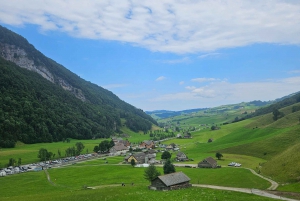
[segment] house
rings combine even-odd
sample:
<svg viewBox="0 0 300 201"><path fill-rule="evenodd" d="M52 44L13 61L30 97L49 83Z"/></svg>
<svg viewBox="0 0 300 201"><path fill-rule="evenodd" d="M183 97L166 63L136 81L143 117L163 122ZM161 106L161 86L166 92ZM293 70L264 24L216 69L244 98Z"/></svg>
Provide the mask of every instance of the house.
<svg viewBox="0 0 300 201"><path fill-rule="evenodd" d="M132 155L129 155L124 158L125 162L130 163L132 159L134 160L136 164L141 164L145 163L145 160L146 154L142 152L138 153L136 153Z"/></svg>
<svg viewBox="0 0 300 201"><path fill-rule="evenodd" d="M139 146L139 148L145 148L150 149L151 147L151 149L155 148L155 145L153 140L144 140Z"/></svg>
<svg viewBox="0 0 300 201"><path fill-rule="evenodd" d="M151 150L147 150L146 153L149 154L155 154L155 156L157 151L153 149L149 149Z"/></svg>
<svg viewBox="0 0 300 201"><path fill-rule="evenodd" d="M202 161L198 163L198 167L201 168L216 168L217 166L217 161L211 157L209 157L207 158Z"/></svg>
<svg viewBox="0 0 300 201"><path fill-rule="evenodd" d="M134 160L136 164L142 164L146 163L151 164L157 163L156 159L155 161L156 155L156 153L151 154L147 154L143 152L139 153L137 153L129 155L124 158L124 160L126 163L130 163L132 159Z"/></svg>
<svg viewBox="0 0 300 201"><path fill-rule="evenodd" d="M178 138L182 138L182 136L179 132L176 136Z"/></svg>
<svg viewBox="0 0 300 201"><path fill-rule="evenodd" d="M188 157L186 156L187 155L182 152L178 152L176 156L176 159L179 161L184 161L188 160Z"/></svg>
<svg viewBox="0 0 300 201"><path fill-rule="evenodd" d="M168 151L173 150L173 146L172 145L168 145L167 147L166 145L166 150Z"/></svg>
<svg viewBox="0 0 300 201"><path fill-rule="evenodd" d="M190 182L189 184L190 178L187 176L182 172L176 172L174 173L168 174L160 176L151 181L151 185L148 188L152 190L174 190L183 188L187 188L191 186Z"/></svg>
<svg viewBox="0 0 300 201"><path fill-rule="evenodd" d="M131 143L127 140L119 140L115 142L115 145L122 144L127 147L130 147Z"/></svg>
<svg viewBox="0 0 300 201"><path fill-rule="evenodd" d="M118 155L122 153L120 152L124 152L128 151L128 148L126 147L122 144L118 144L114 146L113 146L109 151L111 155Z"/></svg>

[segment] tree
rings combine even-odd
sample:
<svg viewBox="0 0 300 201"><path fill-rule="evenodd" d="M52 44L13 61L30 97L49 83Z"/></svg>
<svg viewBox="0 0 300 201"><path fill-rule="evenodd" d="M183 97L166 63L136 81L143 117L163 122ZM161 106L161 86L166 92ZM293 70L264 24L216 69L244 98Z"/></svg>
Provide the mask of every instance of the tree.
<svg viewBox="0 0 300 201"><path fill-rule="evenodd" d="M83 150L85 147L82 142L78 142L75 144L76 148L76 154L79 155L80 155L80 154Z"/></svg>
<svg viewBox="0 0 300 201"><path fill-rule="evenodd" d="M148 168L145 169L144 176L145 179L151 182L152 180L161 175L161 174L156 168L153 164L150 164Z"/></svg>
<svg viewBox="0 0 300 201"><path fill-rule="evenodd" d="M273 112L273 120L276 121L281 118L284 117L284 113L280 112L278 109L274 109Z"/></svg>
<svg viewBox="0 0 300 201"><path fill-rule="evenodd" d="M48 156L48 152L47 149L43 148L40 148L39 152L38 153L38 159L39 157L41 161L43 161L47 160Z"/></svg>
<svg viewBox="0 0 300 201"><path fill-rule="evenodd" d="M161 156L161 159L170 159L171 158L171 154L167 151L164 151Z"/></svg>
<svg viewBox="0 0 300 201"><path fill-rule="evenodd" d="M171 162L170 159L167 159L167 160L163 167L164 174L167 174L176 172L175 167Z"/></svg>
<svg viewBox="0 0 300 201"><path fill-rule="evenodd" d="M58 153L59 158L61 158L61 152L58 148L57 154Z"/></svg>
<svg viewBox="0 0 300 201"><path fill-rule="evenodd" d="M93 150L93 151L97 153L99 150L99 146L95 146Z"/></svg>
<svg viewBox="0 0 300 201"><path fill-rule="evenodd" d="M9 167L10 166L15 166L16 160L14 158L10 158L7 166Z"/></svg>
<svg viewBox="0 0 300 201"><path fill-rule="evenodd" d="M20 166L21 166L21 158L19 158L18 161L17 165Z"/></svg>
<svg viewBox="0 0 300 201"><path fill-rule="evenodd" d="M218 153L217 151L216 156L218 159L219 161L223 156L219 151Z"/></svg>
<svg viewBox="0 0 300 201"><path fill-rule="evenodd" d="M131 159L131 164L133 168L136 164L135 160L133 159Z"/></svg>

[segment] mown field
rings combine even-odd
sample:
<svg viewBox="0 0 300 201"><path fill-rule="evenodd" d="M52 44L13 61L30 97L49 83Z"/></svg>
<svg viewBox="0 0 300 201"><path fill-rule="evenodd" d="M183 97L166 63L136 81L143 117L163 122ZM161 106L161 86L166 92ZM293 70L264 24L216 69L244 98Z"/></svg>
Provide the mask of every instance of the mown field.
<svg viewBox="0 0 300 201"><path fill-rule="evenodd" d="M272 200L252 195L231 192L219 190L213 190L201 188L194 188L168 192L151 191L147 189L149 182L143 178L144 168L134 168L129 165L114 165L102 164L100 159L95 161L91 161L66 167L49 169L48 171L53 185L48 182L46 175L44 171L19 174L0 178L0 196L1 200L92 200L127 200L131 199L150 200L154 198L157 200L169 199L178 200L242 200ZM207 184L224 186L265 189L270 185L268 182L254 175L248 170L237 168L203 169L187 168L178 168L177 166L176 170L181 171L188 175L191 179L191 183L200 184ZM99 187L95 190L87 189L84 187ZM125 187L121 187L121 183L125 183ZM157 169L162 172L162 168ZM95 164L96 161L100 164Z"/></svg>

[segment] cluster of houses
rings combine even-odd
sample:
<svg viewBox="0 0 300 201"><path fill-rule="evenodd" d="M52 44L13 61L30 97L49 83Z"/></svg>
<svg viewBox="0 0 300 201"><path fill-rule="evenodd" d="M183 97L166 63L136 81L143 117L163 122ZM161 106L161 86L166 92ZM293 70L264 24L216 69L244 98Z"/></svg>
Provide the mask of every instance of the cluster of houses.
<svg viewBox="0 0 300 201"><path fill-rule="evenodd" d="M132 160L134 160L136 165L137 164L157 164L162 162L160 160L156 160L156 155L157 151L155 150L156 146L154 141L152 140L145 140L136 146L135 147L131 147L131 144L128 140L119 139L117 138L113 138L113 140L115 144L110 150L110 155L125 155L124 159L124 163L131 163ZM179 147L176 144L172 143L168 145L163 144L159 144L158 147L163 149L167 151L177 151L175 160L178 162L182 162L190 160L186 154L180 151ZM211 157L209 157L204 159L198 163L197 167L202 168L215 168L219 167L216 160ZM138 149L142 151L138 152L126 153L128 152L130 148L134 150L134 149Z"/></svg>

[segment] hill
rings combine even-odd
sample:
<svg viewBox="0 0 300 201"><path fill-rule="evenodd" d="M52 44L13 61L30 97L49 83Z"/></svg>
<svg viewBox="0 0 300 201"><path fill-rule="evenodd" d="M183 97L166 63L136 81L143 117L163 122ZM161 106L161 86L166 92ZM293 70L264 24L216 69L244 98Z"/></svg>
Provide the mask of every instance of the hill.
<svg viewBox="0 0 300 201"><path fill-rule="evenodd" d="M122 126L121 119L125 120L124 125L135 132L150 130L153 124L157 124L157 122L141 110L123 101L111 92L101 87L86 81L59 64L45 56L37 50L23 37L1 26L0 27L0 84L0 147L13 147L18 140L27 143L48 142L59 141L65 138L88 139L100 137L108 137L115 133L123 133L120 129Z"/></svg>

